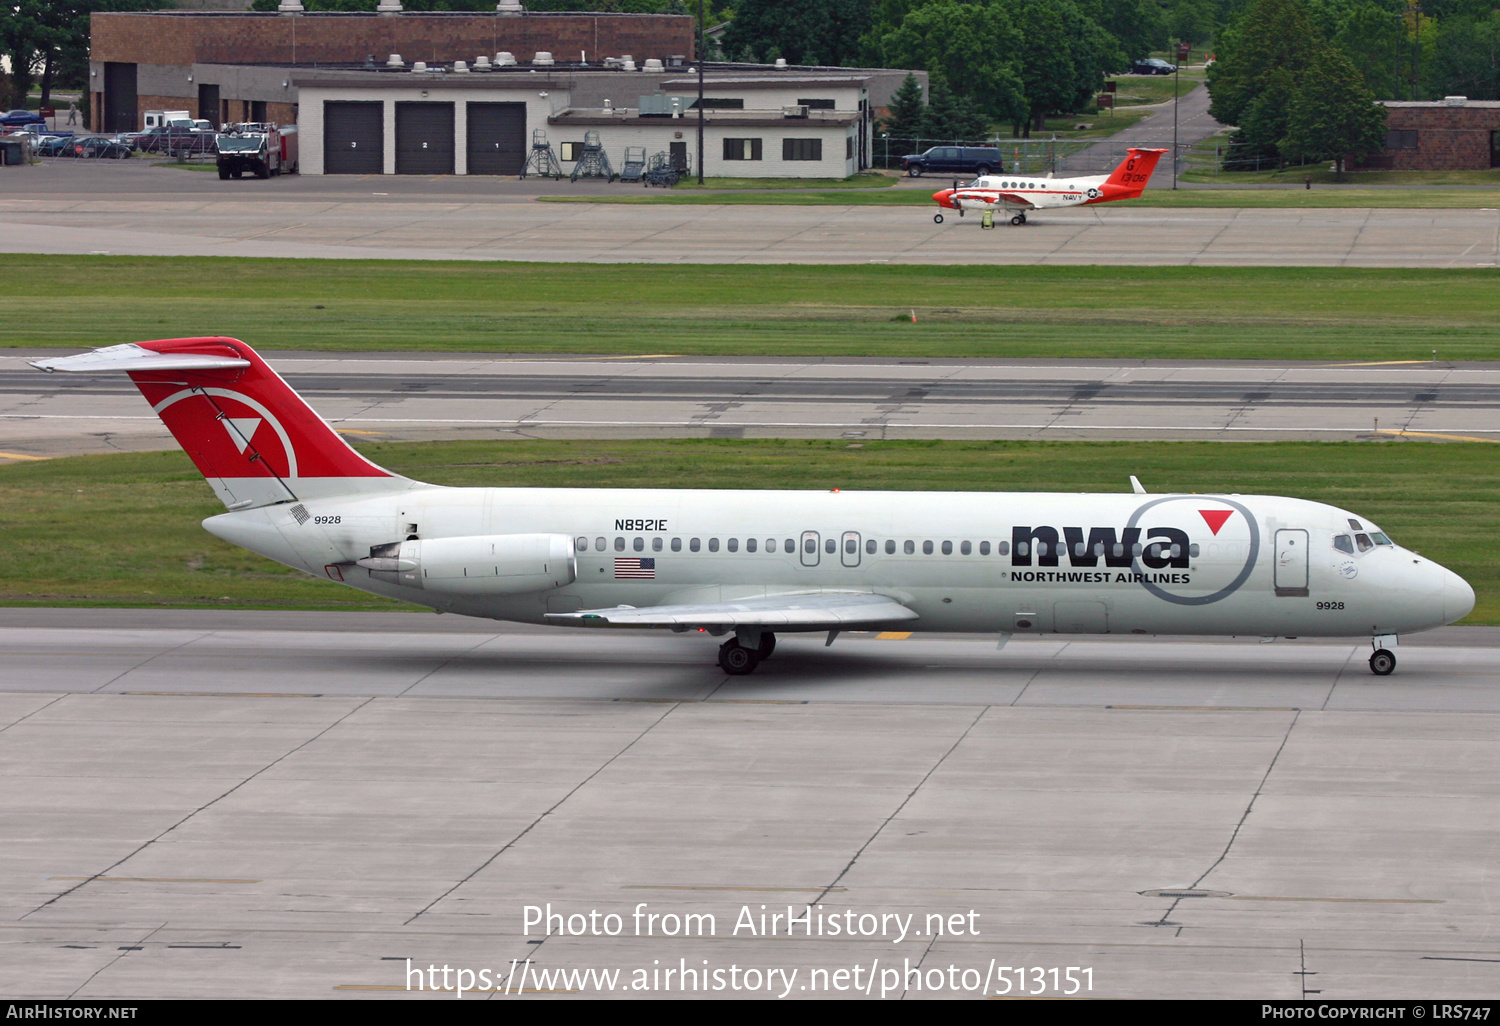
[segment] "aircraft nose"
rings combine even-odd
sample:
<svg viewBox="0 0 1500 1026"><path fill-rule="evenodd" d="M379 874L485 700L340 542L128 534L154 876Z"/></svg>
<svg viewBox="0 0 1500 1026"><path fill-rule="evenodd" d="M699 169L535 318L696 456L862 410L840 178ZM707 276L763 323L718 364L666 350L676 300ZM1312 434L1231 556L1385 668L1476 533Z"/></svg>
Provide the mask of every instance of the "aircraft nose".
<svg viewBox="0 0 1500 1026"><path fill-rule="evenodd" d="M1475 603L1475 592L1468 582L1453 572L1445 569L1445 576L1443 590L1444 616L1445 622L1452 623L1466 616L1473 610Z"/></svg>
<svg viewBox="0 0 1500 1026"><path fill-rule="evenodd" d="M932 197L939 205L952 208L953 204L952 199L953 193L953 189L945 189L934 193Z"/></svg>

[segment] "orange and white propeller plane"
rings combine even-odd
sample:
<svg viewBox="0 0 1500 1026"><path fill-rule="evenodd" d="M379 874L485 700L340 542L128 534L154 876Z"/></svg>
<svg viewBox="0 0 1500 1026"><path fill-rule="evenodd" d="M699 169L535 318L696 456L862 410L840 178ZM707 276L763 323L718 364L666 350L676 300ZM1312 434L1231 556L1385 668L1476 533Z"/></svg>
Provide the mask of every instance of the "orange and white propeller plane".
<svg viewBox="0 0 1500 1026"><path fill-rule="evenodd" d="M1027 223L1027 210L1087 205L1137 198L1141 195L1160 157L1169 150L1131 148L1122 162L1108 176L1053 178L1025 177L1002 173L983 176L964 186L938 191L932 197L942 209L933 218L938 225L945 221L943 210L957 210L961 216L967 211L995 211L1002 217L1011 211L1010 224L1021 225Z"/></svg>

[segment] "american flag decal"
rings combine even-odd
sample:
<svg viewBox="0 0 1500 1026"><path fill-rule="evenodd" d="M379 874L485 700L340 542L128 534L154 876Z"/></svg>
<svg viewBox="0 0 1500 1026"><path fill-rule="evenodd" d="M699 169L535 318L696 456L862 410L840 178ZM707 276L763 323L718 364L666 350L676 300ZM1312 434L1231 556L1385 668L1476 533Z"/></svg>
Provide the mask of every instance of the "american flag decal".
<svg viewBox="0 0 1500 1026"><path fill-rule="evenodd" d="M615 557L614 562L614 578L619 579L654 579L655 573L655 558L627 557Z"/></svg>

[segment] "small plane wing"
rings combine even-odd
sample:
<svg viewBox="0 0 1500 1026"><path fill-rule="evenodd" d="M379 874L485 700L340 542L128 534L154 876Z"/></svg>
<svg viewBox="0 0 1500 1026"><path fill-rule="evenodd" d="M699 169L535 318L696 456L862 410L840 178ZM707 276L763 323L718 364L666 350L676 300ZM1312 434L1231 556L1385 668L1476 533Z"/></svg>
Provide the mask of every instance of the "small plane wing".
<svg viewBox="0 0 1500 1026"><path fill-rule="evenodd" d="M593 627L667 627L683 630L699 628L777 627L789 630L839 630L918 619L918 614L889 596L867 593L835 592L815 592L704 603L636 607L624 606L545 615L548 622Z"/></svg>

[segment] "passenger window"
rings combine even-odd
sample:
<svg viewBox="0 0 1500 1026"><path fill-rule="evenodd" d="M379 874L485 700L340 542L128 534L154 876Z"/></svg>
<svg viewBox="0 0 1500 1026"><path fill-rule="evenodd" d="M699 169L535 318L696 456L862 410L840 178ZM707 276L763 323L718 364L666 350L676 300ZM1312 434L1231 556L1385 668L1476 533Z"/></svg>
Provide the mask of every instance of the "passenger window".
<svg viewBox="0 0 1500 1026"><path fill-rule="evenodd" d="M997 543L996 550L997 554L1003 556L1008 555L1010 551L1010 543L1007 541L1002 541ZM1019 553L1024 555L1024 552Z"/></svg>
<svg viewBox="0 0 1500 1026"><path fill-rule="evenodd" d="M1112 545L1111 552L1114 557L1118 558L1124 556L1124 547L1122 543L1117 542Z"/></svg>
<svg viewBox="0 0 1500 1026"><path fill-rule="evenodd" d="M837 543L835 539L831 537L825 540L825 551L829 554L835 554L837 551Z"/></svg>
<svg viewBox="0 0 1500 1026"><path fill-rule="evenodd" d="M951 555L953 551L953 545L951 541L946 540L941 543L941 550L944 555Z"/></svg>
<svg viewBox="0 0 1500 1026"><path fill-rule="evenodd" d="M809 537L804 540L804 552L807 554L816 554L817 548L816 538Z"/></svg>
<svg viewBox="0 0 1500 1026"><path fill-rule="evenodd" d="M845 554L854 555L858 553L858 544L856 540L852 538L846 540L845 545Z"/></svg>
<svg viewBox="0 0 1500 1026"><path fill-rule="evenodd" d="M586 551L588 547L588 541L586 537L577 537L575 544L576 551Z"/></svg>
<svg viewBox="0 0 1500 1026"><path fill-rule="evenodd" d="M729 552L734 552L738 551L738 538L731 538L727 540L727 548Z"/></svg>
<svg viewBox="0 0 1500 1026"><path fill-rule="evenodd" d="M1188 550L1190 558L1198 558L1200 554L1200 546L1196 543L1191 543Z"/></svg>
<svg viewBox="0 0 1500 1026"><path fill-rule="evenodd" d="M1355 540L1360 552L1363 552L1373 548L1373 543L1367 535L1361 533L1355 535Z"/></svg>
<svg viewBox="0 0 1500 1026"><path fill-rule="evenodd" d="M960 553L966 556L972 554L972 544L968 541L963 541L960 546Z"/></svg>
<svg viewBox="0 0 1500 1026"><path fill-rule="evenodd" d="M777 550L777 542L775 538L766 539L765 548L768 554L774 554Z"/></svg>
<svg viewBox="0 0 1500 1026"><path fill-rule="evenodd" d="M624 537L617 537L614 542L614 547L616 551L624 551L626 547L626 541Z"/></svg>
<svg viewBox="0 0 1500 1026"><path fill-rule="evenodd" d="M1036 546L1036 551L1038 556L1044 557L1049 554L1049 543L1043 541L1039 541Z"/></svg>
<svg viewBox="0 0 1500 1026"><path fill-rule="evenodd" d="M903 544L903 553L907 555L911 555L915 553L915 543L911 540L906 540Z"/></svg>
<svg viewBox="0 0 1500 1026"><path fill-rule="evenodd" d="M1024 557L1030 554L1030 550L1029 543L1024 541L1016 543L1016 555Z"/></svg>
<svg viewBox="0 0 1500 1026"><path fill-rule="evenodd" d="M1346 535L1338 535L1333 538L1333 544L1335 549L1349 554L1353 554L1354 550L1352 539Z"/></svg>
<svg viewBox="0 0 1500 1026"><path fill-rule="evenodd" d="M1085 555L1086 549L1085 543L1080 541L1074 544L1074 554L1078 557L1082 557Z"/></svg>
<svg viewBox="0 0 1500 1026"><path fill-rule="evenodd" d="M1141 544L1137 543L1132 545L1131 550L1132 557L1139 558L1142 554L1143 550Z"/></svg>
<svg viewBox="0 0 1500 1026"><path fill-rule="evenodd" d="M636 537L633 541L633 549L638 552L644 550L644 538L640 537Z"/></svg>
<svg viewBox="0 0 1500 1026"><path fill-rule="evenodd" d="M784 541L784 551L789 554L795 553L796 549L796 544L794 539L789 538Z"/></svg>
<svg viewBox="0 0 1500 1026"><path fill-rule="evenodd" d="M1182 554L1181 545L1177 543L1173 543L1170 547L1170 554L1171 558L1180 558Z"/></svg>
<svg viewBox="0 0 1500 1026"><path fill-rule="evenodd" d="M757 551L758 544L757 539L753 538L746 539L746 550L749 554Z"/></svg>
<svg viewBox="0 0 1500 1026"><path fill-rule="evenodd" d="M866 542L866 553L872 555L877 553L878 543L873 539L868 539Z"/></svg>
<svg viewBox="0 0 1500 1026"><path fill-rule="evenodd" d="M715 537L708 539L708 552L717 552L719 548L719 540Z"/></svg>
<svg viewBox="0 0 1500 1026"><path fill-rule="evenodd" d="M982 541L979 546L979 555L986 556L990 554L990 543L987 541Z"/></svg>
<svg viewBox="0 0 1500 1026"><path fill-rule="evenodd" d="M895 554L896 550L896 542L893 540L887 540L884 547L886 554Z"/></svg>
<svg viewBox="0 0 1500 1026"><path fill-rule="evenodd" d="M671 541L671 551L676 552L680 552L682 548L682 539L679 537L674 537Z"/></svg>
<svg viewBox="0 0 1500 1026"><path fill-rule="evenodd" d="M663 547L663 539L660 537L654 537L652 541L652 550L656 552L662 551Z"/></svg>
<svg viewBox="0 0 1500 1026"><path fill-rule="evenodd" d="M695 552L700 551L701 546L701 542L699 538L694 537L689 542L690 551Z"/></svg>
<svg viewBox="0 0 1500 1026"><path fill-rule="evenodd" d="M605 551L607 544L605 537L597 537L595 541L595 549L598 551Z"/></svg>
<svg viewBox="0 0 1500 1026"><path fill-rule="evenodd" d="M923 542L922 549L924 555L929 555L933 554L934 548L932 541L928 540Z"/></svg>

